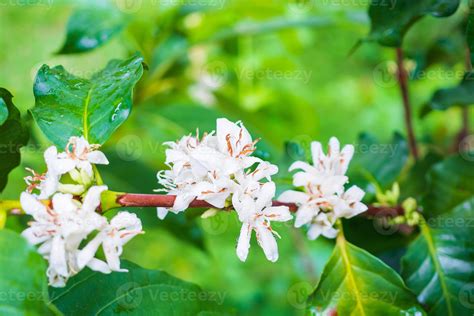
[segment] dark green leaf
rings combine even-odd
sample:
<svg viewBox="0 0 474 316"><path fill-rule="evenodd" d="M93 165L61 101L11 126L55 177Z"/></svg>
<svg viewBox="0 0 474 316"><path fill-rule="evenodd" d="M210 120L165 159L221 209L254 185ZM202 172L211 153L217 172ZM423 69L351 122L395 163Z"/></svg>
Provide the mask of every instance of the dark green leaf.
<svg viewBox="0 0 474 316"><path fill-rule="evenodd" d="M437 90L433 95L431 99L422 111L422 115L426 115L428 113L432 110L445 110L453 106L469 106L474 104L474 73L472 72L466 74L461 82L456 87L441 89Z"/></svg>
<svg viewBox="0 0 474 316"><path fill-rule="evenodd" d="M20 113L14 105L12 101L13 96L6 89L0 88L0 123L0 150L0 176L0 192L4 189L7 183L9 172L19 165L21 160L20 153L20 148L27 144L29 132L21 120Z"/></svg>
<svg viewBox="0 0 474 316"><path fill-rule="evenodd" d="M5 102L2 97L2 99L0 99L0 126L3 125L3 124L8 118L9 113L8 108Z"/></svg>
<svg viewBox="0 0 474 316"><path fill-rule="evenodd" d="M115 315L119 314L140 315L222 315L221 310L225 293L211 292L205 292L195 285L176 278L162 271L144 269L130 262L124 262L122 266L130 271L126 273L115 272L107 275L91 271L87 269L70 279L67 286L63 288L50 290L51 301L66 315ZM90 297L93 292L93 297L85 303L83 298Z"/></svg>
<svg viewBox="0 0 474 316"><path fill-rule="evenodd" d="M382 262L365 251L347 242L343 237L339 236L333 253L325 267L319 283L309 299L308 309L315 314L327 315L336 310L338 315L409 315L417 311L421 312L415 297L406 287L398 274Z"/></svg>
<svg viewBox="0 0 474 316"><path fill-rule="evenodd" d="M413 290L418 296L419 301L425 306L430 315L452 316L472 314L473 302L468 300L473 288L468 285L474 281L474 240L472 232L472 222L474 222L474 199L470 199L447 214L439 217L430 219L427 224L421 226L421 234L409 247L407 253L402 260L402 274L409 288Z"/></svg>
<svg viewBox="0 0 474 316"><path fill-rule="evenodd" d="M132 94L134 86L143 74L142 57L136 55L126 60L112 60L105 69L93 75L91 79L85 79L77 77L69 73L61 66L50 68L45 65L38 72L34 86L34 91L36 102L32 112L40 128L53 143L60 147L64 147L70 137L83 135L92 143L103 144L110 136L129 116L132 105Z"/></svg>
<svg viewBox="0 0 474 316"><path fill-rule="evenodd" d="M9 230L0 230L0 291L1 295L0 304L0 315L36 315L38 316L59 314L55 312L55 308L50 309L46 302L49 300L48 296L46 274L46 266L45 262L33 247L31 247L23 237Z"/></svg>
<svg viewBox="0 0 474 316"><path fill-rule="evenodd" d="M371 20L371 30L367 40L372 41L377 41L380 45L394 47L401 47L404 35L415 22L426 15L431 15L437 17L446 17L452 15L458 8L460 0L399 0L395 1L379 0L372 0L369 9L369 16Z"/></svg>
<svg viewBox="0 0 474 316"><path fill-rule="evenodd" d="M466 31L467 43L470 50L471 64L474 64L474 4L471 0L469 3L470 8L469 9L469 14Z"/></svg>
<svg viewBox="0 0 474 316"><path fill-rule="evenodd" d="M390 143L380 143L374 136L367 134L362 134L356 146L356 152L349 169L349 175L351 182L358 185L370 194L375 190L370 182L377 182L383 189L387 189L399 176L408 158L408 146L406 141L400 134L396 133Z"/></svg>
<svg viewBox="0 0 474 316"><path fill-rule="evenodd" d="M124 15L114 7L109 6L99 7L83 8L79 9L73 13L68 22L66 40L63 46L58 54L70 54L90 51L102 45L108 41L122 30L126 23Z"/></svg>
<svg viewBox="0 0 474 316"><path fill-rule="evenodd" d="M448 211L458 204L474 195L474 162L466 159L461 156L453 156L437 164L435 164L428 174L427 194L422 198L422 204L425 212L428 217L440 214Z"/></svg>

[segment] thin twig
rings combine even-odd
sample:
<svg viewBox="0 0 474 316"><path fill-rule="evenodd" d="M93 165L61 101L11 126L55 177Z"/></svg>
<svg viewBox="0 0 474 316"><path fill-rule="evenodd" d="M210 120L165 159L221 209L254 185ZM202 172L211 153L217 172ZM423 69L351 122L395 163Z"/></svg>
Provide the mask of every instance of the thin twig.
<svg viewBox="0 0 474 316"><path fill-rule="evenodd" d="M418 160L419 156L413 125L411 106L409 95L408 82L408 74L404 66L404 60L403 51L400 47L396 49L397 57L397 66L398 70L397 73L397 77L400 89L402 96L404 111L405 123L407 131L409 144L411 152L414 158Z"/></svg>
<svg viewBox="0 0 474 316"><path fill-rule="evenodd" d="M151 194L140 194L126 193L118 196L116 201L118 205L125 207L163 207L170 208L172 207L177 196L173 195ZM399 215L403 214L403 209L401 206L391 207L382 207L370 205L369 204L368 209L364 214L368 216L376 216L381 214L394 215ZM195 199L189 206L191 208L215 208L214 206L205 201ZM273 201L273 206L288 206L291 212L297 212L298 207L295 203L286 203L279 201Z"/></svg>

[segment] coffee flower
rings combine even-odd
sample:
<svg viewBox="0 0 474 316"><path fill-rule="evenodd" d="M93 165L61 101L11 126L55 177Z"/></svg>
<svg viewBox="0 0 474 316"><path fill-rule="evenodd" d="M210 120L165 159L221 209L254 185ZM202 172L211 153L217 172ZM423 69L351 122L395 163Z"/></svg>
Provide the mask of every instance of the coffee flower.
<svg viewBox="0 0 474 316"><path fill-rule="evenodd" d="M237 255L241 261L246 261L249 250L252 231L255 231L257 242L263 250L265 255L269 261L276 262L279 256L278 252L278 248L275 236L280 237L271 227L271 221L276 221L283 222L293 219L287 206L272 206L272 200L275 195L275 184L272 182L268 182L260 186L256 191L253 187L250 191L244 190L241 195L234 194L233 199L233 205L237 212L242 225L236 249Z"/></svg>
<svg viewBox="0 0 474 316"><path fill-rule="evenodd" d="M184 211L193 200L197 199L205 201L217 208L222 208L231 203L236 210L243 224L237 248L237 255L243 262L247 258L251 233L255 231L259 243L268 259L275 262L278 258L278 250L275 238L276 233L271 229L270 221L286 221L292 218L287 207L272 207L272 200L275 194L275 185L271 180L271 176L279 172L277 167L257 157L252 156L257 141L252 139L251 135L241 122L233 123L224 118L216 120L217 130L208 134L204 134L202 138L190 136L186 136L175 143L165 143L169 148L166 152L166 162L170 169L158 172L158 182L164 187L160 190L176 196L172 209L157 208L158 218L163 219L169 211L176 213Z"/></svg>
<svg viewBox="0 0 474 316"><path fill-rule="evenodd" d="M345 192L344 186L348 179L345 175L354 152L353 146L347 144L341 151L339 141L333 137L330 141L327 155L323 152L321 142L312 142L311 147L313 165L298 160L290 167L290 171L299 170L293 177L293 186L302 188L302 191L288 190L278 198L283 202L298 204L298 210L296 214L295 227L308 226L308 238L313 240L322 235L327 238L336 238L337 231L333 226L339 218L350 218L363 212L368 209L361 201L365 193L360 188L353 186Z"/></svg>
<svg viewBox="0 0 474 316"><path fill-rule="evenodd" d="M69 193L75 195L79 195L83 193L91 186L93 179L93 173L92 164L108 164L108 160L102 152L98 151L98 145L91 145L82 137L74 137L70 138L64 152L59 153L55 146L49 147L44 153L44 159L47 166L47 170L44 174L40 174L30 169L26 169L33 174L24 178L28 186L28 192L33 194L39 199L49 199L55 192ZM69 174L71 178L75 183L67 183L65 184L60 182L61 178L64 174Z"/></svg>
<svg viewBox="0 0 474 316"><path fill-rule="evenodd" d="M159 184L164 188L156 191L164 191L172 195L177 195L172 209L158 208L158 216L163 219L169 210L176 213L186 210L194 199L203 200L218 208L223 208L227 200L236 189L238 185L235 180L237 174L245 174L248 168L263 161L250 155L255 151L255 144L246 128L240 123L233 123L223 118L217 120L217 133L204 134L202 138L198 136L186 136L176 142L168 142L164 144L170 148L166 150L166 163L171 170L160 171L157 176Z"/></svg>
<svg viewBox="0 0 474 316"><path fill-rule="evenodd" d="M31 194L26 192L21 193L20 201L25 213L32 216L34 220L29 223L29 227L21 234L33 245L40 245L38 251L49 263L47 271L50 285L57 287L65 286L68 279L86 266L94 270L106 273L120 270L118 260L123 245L131 238L141 231L141 223L136 219L125 221L121 212L108 224L107 219L95 212L100 203L101 192L107 190L107 186L93 186L88 191L81 203L70 194L57 193L53 195L51 203L44 204ZM104 245L107 260L107 264L91 256L84 258L82 254L91 248L90 243L80 250L81 245L92 232L97 232L97 236L106 236L101 241ZM81 255L81 262L77 259Z"/></svg>

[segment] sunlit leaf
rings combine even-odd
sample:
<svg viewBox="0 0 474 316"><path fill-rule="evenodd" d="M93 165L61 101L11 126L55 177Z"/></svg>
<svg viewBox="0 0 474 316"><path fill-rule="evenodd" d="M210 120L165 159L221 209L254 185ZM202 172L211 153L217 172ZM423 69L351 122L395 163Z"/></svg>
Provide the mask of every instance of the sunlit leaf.
<svg viewBox="0 0 474 316"><path fill-rule="evenodd" d="M123 262L123 267L129 269L127 273L115 272L111 274L103 274L86 269L70 280L65 288L50 288L51 302L57 306L60 311L67 315L115 315L120 314L143 315L225 315L221 311L225 293L209 292L204 291L196 285L178 279L162 271L145 269L129 262ZM85 297L90 297L93 292L93 297L87 301L87 305L83 301Z"/></svg>
<svg viewBox="0 0 474 316"><path fill-rule="evenodd" d="M55 308L49 308L47 301L49 300L48 296L46 274L46 266L45 262L33 247L29 245L25 239L16 233L5 229L0 231L0 291L1 295L0 310L0 315L30 315L34 316L53 315L58 314Z"/></svg>
<svg viewBox="0 0 474 316"><path fill-rule="evenodd" d="M451 316L471 314L473 303L469 299L470 291L469 284L474 282L474 238L472 234L472 223L474 219L474 199L470 199L445 215L429 220L428 224L422 225L419 237L411 244L402 260L402 275L408 287L416 293L420 302L426 307L429 315Z"/></svg>
<svg viewBox="0 0 474 316"><path fill-rule="evenodd" d="M339 315L408 315L417 311L422 313L422 309L418 305L416 298L406 287L398 274L382 262L365 251L347 242L343 237L339 236L333 253L325 267L319 283L309 299L308 304L308 310L315 314L328 315L335 311Z"/></svg>
<svg viewBox="0 0 474 316"><path fill-rule="evenodd" d="M108 41L122 30L126 23L124 15L113 6L92 6L88 8L80 8L72 14L68 22L66 40L63 46L58 54L70 54L90 51L102 45Z"/></svg>
<svg viewBox="0 0 474 316"><path fill-rule="evenodd" d="M136 55L126 60L112 60L106 68L95 74L89 79L79 78L69 73L61 66L51 68L45 65L39 70L34 84L35 106L32 110L33 115L40 128L50 140L58 146L64 147L70 137L84 135L92 143L103 144L110 136L129 116L132 105L132 94L134 86L143 74L142 57Z"/></svg>
<svg viewBox="0 0 474 316"><path fill-rule="evenodd" d="M14 105L12 101L13 96L6 89L0 88L0 148L3 150L0 150L0 192L5 188L10 171L19 165L21 160L20 153L20 148L27 144L29 132L21 120L20 113Z"/></svg>

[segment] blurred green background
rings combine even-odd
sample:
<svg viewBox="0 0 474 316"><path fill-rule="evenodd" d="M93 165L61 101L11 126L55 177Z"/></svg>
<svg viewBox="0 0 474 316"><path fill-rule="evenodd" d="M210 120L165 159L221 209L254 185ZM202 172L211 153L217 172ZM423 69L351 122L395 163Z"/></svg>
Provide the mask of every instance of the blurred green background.
<svg viewBox="0 0 474 316"><path fill-rule="evenodd" d="M32 87L36 72L42 64L62 65L75 76L88 77L105 66L109 59L126 57L138 50L142 53L149 68L135 90L135 103L130 118L104 147L112 165L100 169L111 190L150 193L158 187L155 177L157 171L165 167L163 142L176 139L198 128L202 131L213 130L217 116L241 121L260 139L259 154L284 169L295 154L284 149L287 141L307 146L312 139L326 143L330 136L336 136L344 143L356 143L359 133L367 132L388 143L394 131L404 132L402 104L394 74L395 50L364 42L352 55L351 50L368 32L367 1L185 0L114 1L113 6L127 17L128 23L119 35L94 51L80 54L57 55L64 41L68 18L75 9L102 5L97 1L42 1L0 0L0 85L10 90L23 115L32 121L27 111L34 106ZM274 228L284 237L279 241L280 259L275 265L266 261L260 247L253 241L248 261L241 264L234 252L240 225L234 213L222 214L210 220L199 219L198 212L176 216L172 214L163 222L157 221L154 209L135 210L144 221L146 234L135 239L126 247L124 257L147 268L162 269L173 275L226 295L226 302L242 314L298 315L303 313L304 300L319 276L332 248L332 242L321 239L313 242L307 241L303 233L283 224ZM425 18L409 31L406 41L408 58L406 67L413 72L424 71L429 77L411 80L410 91L415 113L415 131L426 149L433 143L442 144L446 153L461 124L460 110L454 108L442 113L433 112L421 120L417 114L436 89L458 84L464 72L463 50L453 49L453 59L449 64L432 62L428 53L443 36L452 35L467 14L464 6L454 16L446 19ZM23 164L12 172L9 183L1 197L15 199L24 188L25 166L44 171L41 152L50 144L36 127L28 146L23 149ZM289 183L283 178L278 181L280 191ZM15 227L19 218L11 218L8 225Z"/></svg>

